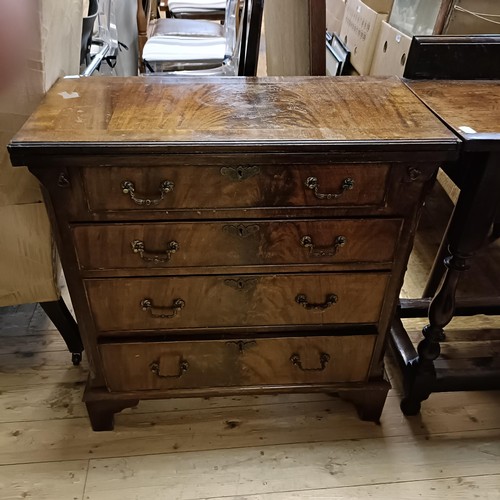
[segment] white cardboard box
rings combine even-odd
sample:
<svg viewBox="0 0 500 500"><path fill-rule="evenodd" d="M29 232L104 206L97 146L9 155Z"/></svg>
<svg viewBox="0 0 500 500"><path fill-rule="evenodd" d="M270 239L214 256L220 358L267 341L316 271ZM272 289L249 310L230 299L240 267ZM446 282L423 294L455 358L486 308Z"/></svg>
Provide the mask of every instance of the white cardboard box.
<svg viewBox="0 0 500 500"><path fill-rule="evenodd" d="M368 75L370 71L375 47L380 30L381 22L386 20L392 4L392 0L349 0L346 7L341 29L340 37L346 44L351 52L351 62L355 69L362 75Z"/></svg>
<svg viewBox="0 0 500 500"><path fill-rule="evenodd" d="M341 29L342 22L344 15L346 7L347 0L326 0L326 30L331 33L335 33L339 34Z"/></svg>
<svg viewBox="0 0 500 500"><path fill-rule="evenodd" d="M377 76L403 76L404 71L412 39L394 27L383 21L380 30L378 40L376 44L374 54L370 75Z"/></svg>

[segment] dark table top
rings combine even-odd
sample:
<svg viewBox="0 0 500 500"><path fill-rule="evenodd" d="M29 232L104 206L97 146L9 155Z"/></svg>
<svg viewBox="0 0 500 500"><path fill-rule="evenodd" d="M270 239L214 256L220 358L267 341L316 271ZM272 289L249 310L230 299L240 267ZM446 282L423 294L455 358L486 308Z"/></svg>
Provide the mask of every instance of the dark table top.
<svg viewBox="0 0 500 500"><path fill-rule="evenodd" d="M464 150L469 151L500 151L500 81L472 80L474 81L426 80L412 81L407 79L406 83L425 104L438 116L462 139Z"/></svg>

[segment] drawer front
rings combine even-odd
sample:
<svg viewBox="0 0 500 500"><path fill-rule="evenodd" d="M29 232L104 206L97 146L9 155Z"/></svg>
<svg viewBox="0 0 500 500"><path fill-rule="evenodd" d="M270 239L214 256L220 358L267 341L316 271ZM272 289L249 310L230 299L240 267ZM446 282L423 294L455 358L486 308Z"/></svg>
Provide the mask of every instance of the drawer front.
<svg viewBox="0 0 500 500"><path fill-rule="evenodd" d="M262 385L325 384L339 382L358 382L366 379L375 340L374 334L332 337L295 337L266 339L226 341L164 342L101 344L100 349L106 382L110 391L134 391L185 388L247 386Z"/></svg>
<svg viewBox="0 0 500 500"><path fill-rule="evenodd" d="M193 166L147 167L136 168L130 167L86 168L82 170L89 208L93 212L108 211L158 211L237 208L323 206L379 206L384 202L389 165L376 164L343 164L339 165L284 165L272 166L246 165L230 167L212 166L197 167Z"/></svg>
<svg viewBox="0 0 500 500"><path fill-rule="evenodd" d="M82 225L73 227L73 236L81 270L163 268L217 266L340 263L357 262L392 262L402 222L399 218L364 220L281 221L271 222L238 221L207 223L167 223Z"/></svg>
<svg viewBox="0 0 500 500"><path fill-rule="evenodd" d="M358 323L377 323L389 274L375 273L340 274L335 273L313 274L199 276L147 278L96 279L84 280L96 327L100 331L130 331L255 326L311 325Z"/></svg>

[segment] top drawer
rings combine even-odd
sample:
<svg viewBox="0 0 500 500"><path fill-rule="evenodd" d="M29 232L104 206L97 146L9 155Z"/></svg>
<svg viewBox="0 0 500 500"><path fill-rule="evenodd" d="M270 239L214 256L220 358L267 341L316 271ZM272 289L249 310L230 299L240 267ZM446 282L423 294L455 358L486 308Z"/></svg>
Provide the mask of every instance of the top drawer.
<svg viewBox="0 0 500 500"><path fill-rule="evenodd" d="M251 208L265 207L360 206L379 206L384 203L389 166L381 164L338 164L334 165L262 165L200 166L132 167L84 168L82 172L89 209L94 212L111 211L162 211L169 210Z"/></svg>

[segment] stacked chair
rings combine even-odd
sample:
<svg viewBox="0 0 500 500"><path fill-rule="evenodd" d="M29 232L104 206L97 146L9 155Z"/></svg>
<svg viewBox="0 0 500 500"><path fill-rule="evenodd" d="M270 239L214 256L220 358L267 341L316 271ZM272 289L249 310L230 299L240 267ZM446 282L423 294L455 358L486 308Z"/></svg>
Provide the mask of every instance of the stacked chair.
<svg viewBox="0 0 500 500"><path fill-rule="evenodd" d="M193 19L209 19L224 20L225 16L226 4L226 0L168 0L167 6L171 16L176 18Z"/></svg>
<svg viewBox="0 0 500 500"><path fill-rule="evenodd" d="M239 0L225 0L224 23L222 24L209 20L168 18L157 17L158 5L152 0L138 0L139 67L142 73L196 75L238 75L253 76L256 72L262 20L263 0L247 0L243 3Z"/></svg>

